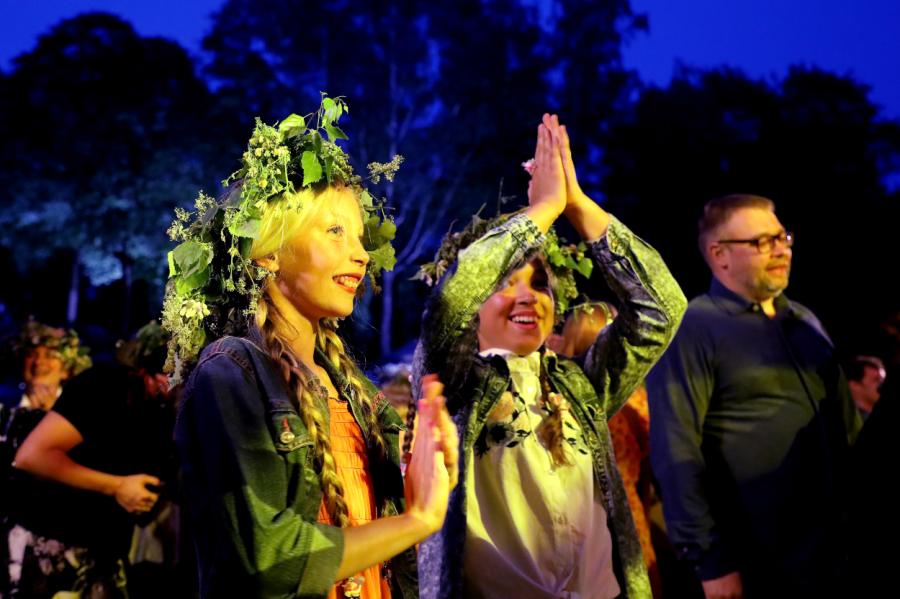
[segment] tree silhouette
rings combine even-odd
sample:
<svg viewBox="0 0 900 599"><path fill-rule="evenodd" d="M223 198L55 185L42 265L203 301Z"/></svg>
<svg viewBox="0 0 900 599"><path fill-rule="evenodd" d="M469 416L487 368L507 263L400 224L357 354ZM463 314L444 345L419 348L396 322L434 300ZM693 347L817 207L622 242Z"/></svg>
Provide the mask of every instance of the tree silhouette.
<svg viewBox="0 0 900 599"><path fill-rule="evenodd" d="M420 310L396 310L396 297L420 306L426 289L408 281L420 262L428 260L453 219L465 219L485 203L492 213L499 197L517 189L524 191L526 179L518 165L533 152L535 128L543 111L566 104L570 124L582 122L583 140L602 129L631 79L622 75L619 47L622 37L641 24L624 1L604 4L602 11L584 1L528 4L513 0L439 0L429 3L394 1L371 3L335 3L229 0L214 18L214 27L203 43L212 56L207 71L216 86L221 115L232 110L237 157L255 115L271 121L314 104L320 91L347 96L351 109L346 129L351 134L348 149L360 166L399 153L407 158L395 182L386 190L398 224L397 267L384 277L382 294L357 311L356 319L370 307L380 313L377 348L383 356L418 333ZM557 43L552 31L567 27L566 43ZM363 323L362 337L371 340L372 328ZM574 47L580 50L577 60L568 55Z"/></svg>
<svg viewBox="0 0 900 599"><path fill-rule="evenodd" d="M164 232L175 205L181 204L209 178L206 165L217 131L203 118L210 99L204 82L196 76L192 62L182 48L164 39L139 37L129 24L110 14L89 13L61 22L40 38L35 50L19 56L10 75L6 78L2 122L5 139L0 177L11 207L0 216L1 243L26 250L16 254L19 267L27 268L61 249L72 255L71 291L67 318L72 323L77 317L78 284L82 267L95 286L124 278L126 294L123 328L128 328L131 281L135 275L160 281L167 241Z"/></svg>
<svg viewBox="0 0 900 599"><path fill-rule="evenodd" d="M781 220L797 234L790 294L814 308L837 340L852 342L861 325L861 318L847 319L848 310L861 315L881 313L891 301L885 272L897 255L891 232L898 215L897 195L885 185L900 172L900 124L882 119L868 96L868 88L852 79L815 69L793 68L782 81L758 81L731 69L681 72L666 89L647 88L631 111L611 132L605 158L606 175L603 184L613 210L624 216L660 250L690 297L705 290L710 276L696 248L696 222L703 204L715 196L738 192L757 193L775 199Z"/></svg>

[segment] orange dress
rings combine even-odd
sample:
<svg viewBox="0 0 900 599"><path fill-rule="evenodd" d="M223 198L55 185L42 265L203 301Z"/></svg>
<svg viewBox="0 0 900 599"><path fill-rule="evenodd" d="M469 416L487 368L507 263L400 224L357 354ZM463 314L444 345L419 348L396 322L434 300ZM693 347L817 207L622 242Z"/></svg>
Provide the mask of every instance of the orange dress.
<svg viewBox="0 0 900 599"><path fill-rule="evenodd" d="M349 409L348 403L335 398L328 398L330 418L330 435L332 451L338 474L344 489L344 498L348 506L350 526L358 526L369 522L377 517L374 492L370 474L365 442L360 428ZM376 564L355 575L364 578L360 598L365 599L390 599L391 593L388 584L382 577L380 564ZM318 518L319 523L334 524L326 509L323 499ZM328 595L329 599L343 599L344 595L341 582L334 586Z"/></svg>

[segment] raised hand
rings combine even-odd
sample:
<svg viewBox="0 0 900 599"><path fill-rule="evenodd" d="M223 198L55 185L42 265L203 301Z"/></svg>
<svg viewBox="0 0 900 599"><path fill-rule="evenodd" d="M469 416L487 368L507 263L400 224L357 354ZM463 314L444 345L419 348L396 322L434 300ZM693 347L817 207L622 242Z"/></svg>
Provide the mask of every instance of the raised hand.
<svg viewBox="0 0 900 599"><path fill-rule="evenodd" d="M547 126L555 143L559 146L560 150L561 160L566 179L567 199L567 208L576 203L589 199L579 185L572 155L568 133L565 125L559 125L558 115L545 115L543 124Z"/></svg>
<svg viewBox="0 0 900 599"><path fill-rule="evenodd" d="M550 133L553 142L559 149L561 164L565 174L566 188L566 203L564 211L569 221L585 240L594 240L605 234L609 223L609 215L584 193L579 185L571 151L569 138L566 126L560 125L557 115L544 114L542 124Z"/></svg>
<svg viewBox="0 0 900 599"><path fill-rule="evenodd" d="M536 146L531 181L529 187L529 208L527 212L534 222L544 231L548 230L550 226L566 207L567 196L565 174L562 163L559 144L555 142L548 126L543 122L538 128ZM545 120L550 117L544 115Z"/></svg>
<svg viewBox="0 0 900 599"><path fill-rule="evenodd" d="M450 474L445 459L450 461L455 485L456 473L456 429L449 417L442 415L442 411L446 412L442 394L443 386L432 374L423 379L423 395L418 404L418 421L410 463L406 472L406 487L407 512L426 524L428 529L433 532L439 530L443 522L447 508L449 491L452 487ZM444 457L445 436L446 442L452 444L447 453L453 455Z"/></svg>

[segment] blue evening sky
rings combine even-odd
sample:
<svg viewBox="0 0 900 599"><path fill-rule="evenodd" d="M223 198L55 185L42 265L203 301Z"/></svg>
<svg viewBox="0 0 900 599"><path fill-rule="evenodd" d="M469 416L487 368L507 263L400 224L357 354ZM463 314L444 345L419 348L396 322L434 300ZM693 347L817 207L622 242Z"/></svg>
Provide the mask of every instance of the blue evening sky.
<svg viewBox="0 0 900 599"><path fill-rule="evenodd" d="M665 86L677 63L698 67L735 66L756 77L782 76L791 64L815 65L842 74L850 74L872 87L871 98L885 108L883 115L900 119L900 76L895 62L900 56L900 1L891 0L631 0L635 10L649 14L650 32L636 37L625 50L626 65L636 68L646 82ZM200 52L200 41L210 25L210 15L223 0L0 0L4 18L0 38L0 70L9 71L13 57L34 47L37 36L62 19L90 9L113 12L133 23L139 33L173 38L194 54Z"/></svg>

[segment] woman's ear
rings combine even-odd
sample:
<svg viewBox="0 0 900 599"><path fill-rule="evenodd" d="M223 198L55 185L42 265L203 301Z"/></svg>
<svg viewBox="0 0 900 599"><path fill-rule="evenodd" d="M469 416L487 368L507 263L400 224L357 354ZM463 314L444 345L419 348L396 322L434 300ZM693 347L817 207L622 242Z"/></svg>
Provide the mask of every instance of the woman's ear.
<svg viewBox="0 0 900 599"><path fill-rule="evenodd" d="M277 273L279 269L279 264L278 259L276 255L273 254L268 256L256 259L255 262L260 266L273 273Z"/></svg>

